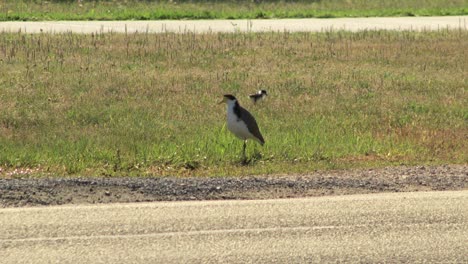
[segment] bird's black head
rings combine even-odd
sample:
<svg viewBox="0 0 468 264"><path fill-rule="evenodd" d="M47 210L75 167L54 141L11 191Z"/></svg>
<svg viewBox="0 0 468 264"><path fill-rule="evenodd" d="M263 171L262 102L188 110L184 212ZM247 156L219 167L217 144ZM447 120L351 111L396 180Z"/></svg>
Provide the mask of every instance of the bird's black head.
<svg viewBox="0 0 468 264"><path fill-rule="evenodd" d="M260 94L265 95L267 95L267 91L265 90L260 90Z"/></svg>
<svg viewBox="0 0 468 264"><path fill-rule="evenodd" d="M225 94L224 97L224 99L225 101L230 100L237 100L233 95L229 94Z"/></svg>

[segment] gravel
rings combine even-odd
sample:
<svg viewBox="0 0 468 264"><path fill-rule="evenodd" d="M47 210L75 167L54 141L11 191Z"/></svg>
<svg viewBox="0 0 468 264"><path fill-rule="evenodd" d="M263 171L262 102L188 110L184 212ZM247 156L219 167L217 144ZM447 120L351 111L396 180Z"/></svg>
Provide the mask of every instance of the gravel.
<svg viewBox="0 0 468 264"><path fill-rule="evenodd" d="M448 190L468 190L468 165L445 165L443 166L391 167L380 169L321 171L298 175L281 175L230 177L216 177L178 178L174 177L92 178L87 177L67 178L21 179L0 179L0 207L40 206L70 204L92 204L101 203L197 200L248 199L261 199L335 195L360 194L364 193Z"/></svg>

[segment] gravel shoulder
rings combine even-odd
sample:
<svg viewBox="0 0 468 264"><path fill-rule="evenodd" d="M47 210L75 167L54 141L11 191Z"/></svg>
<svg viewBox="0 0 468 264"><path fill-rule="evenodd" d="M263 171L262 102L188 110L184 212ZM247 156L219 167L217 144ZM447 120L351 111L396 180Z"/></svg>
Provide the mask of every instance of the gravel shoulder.
<svg viewBox="0 0 468 264"><path fill-rule="evenodd" d="M258 176L206 178L199 177L195 178L160 177L144 178L57 178L35 179L0 179L0 208L11 207L40 206L70 204L121 203L134 202L196 200L256 199L267 199L335 195L359 194L385 192L464 190L468 189L468 165L445 165L443 166L391 167L380 169L329 171L322 171L301 175L278 175Z"/></svg>

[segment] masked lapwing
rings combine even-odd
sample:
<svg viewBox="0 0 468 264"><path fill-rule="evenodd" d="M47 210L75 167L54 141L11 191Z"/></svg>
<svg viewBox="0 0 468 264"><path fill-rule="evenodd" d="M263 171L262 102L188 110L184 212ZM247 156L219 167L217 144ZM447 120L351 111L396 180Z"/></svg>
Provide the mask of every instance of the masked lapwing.
<svg viewBox="0 0 468 264"><path fill-rule="evenodd" d="M260 131L256 121L254 117L247 110L240 106L239 102L233 95L225 94L223 100L227 105L227 126L230 131L237 137L244 141L243 148L243 157L245 162L246 141L249 139L252 139L258 142L262 145L265 143L264 139Z"/></svg>
<svg viewBox="0 0 468 264"><path fill-rule="evenodd" d="M262 100L263 99L267 96L267 91L265 90L259 90L257 93L249 95L249 97L252 101L254 104L258 101Z"/></svg>

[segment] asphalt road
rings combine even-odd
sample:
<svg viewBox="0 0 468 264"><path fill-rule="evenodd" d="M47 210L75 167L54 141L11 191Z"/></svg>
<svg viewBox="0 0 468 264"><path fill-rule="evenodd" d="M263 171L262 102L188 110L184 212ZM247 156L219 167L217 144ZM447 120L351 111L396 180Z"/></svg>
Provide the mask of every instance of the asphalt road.
<svg viewBox="0 0 468 264"><path fill-rule="evenodd" d="M230 32L247 31L254 32L277 31L287 31L291 32L304 31L309 32L333 30L342 30L356 31L380 29L393 30L436 30L449 28L452 29L468 29L468 16L445 16L441 17L391 17L381 18L377 17L367 18L347 18L325 19L292 19L226 20L172 20L150 21L58 21L36 22L0 22L0 31L36 33L45 32L60 33L72 31L76 33L117 32L147 32L151 33L172 32L180 33L183 32Z"/></svg>
<svg viewBox="0 0 468 264"><path fill-rule="evenodd" d="M215 201L169 202L75 206L65 206L0 209L0 255L3 263L230 263L281 263L346 261L351 262L426 262L467 263L468 257L468 191L450 191L336 196L296 199L252 201Z"/></svg>

